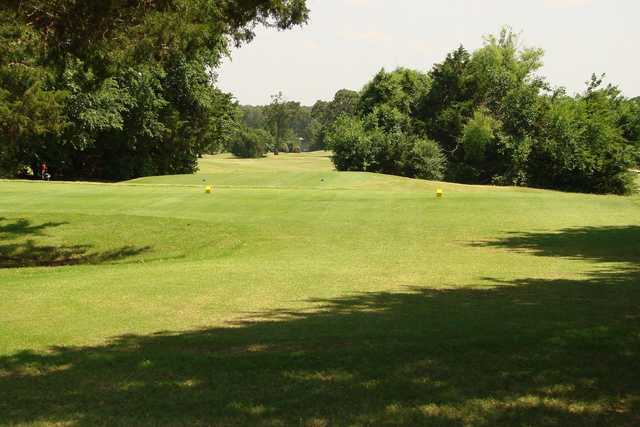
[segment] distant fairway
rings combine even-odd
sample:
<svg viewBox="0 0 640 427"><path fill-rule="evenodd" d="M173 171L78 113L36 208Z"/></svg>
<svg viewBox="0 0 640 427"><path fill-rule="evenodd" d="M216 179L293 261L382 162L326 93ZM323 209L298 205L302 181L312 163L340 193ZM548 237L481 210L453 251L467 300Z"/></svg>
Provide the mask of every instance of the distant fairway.
<svg viewBox="0 0 640 427"><path fill-rule="evenodd" d="M296 425L589 426L640 425L640 197L595 196L527 189L465 186L362 173L335 173L327 152L243 160L224 155L202 158L200 174L152 177L119 184L0 181L0 425ZM444 188L445 198L436 200L435 189ZM213 195L204 194L205 185L214 185Z"/></svg>
<svg viewBox="0 0 640 427"><path fill-rule="evenodd" d="M238 159L229 154L205 157L200 163L200 173L193 175L166 176L143 178L131 181L130 183L200 185L210 183L222 188L297 189L310 190L325 189L334 190L341 189L400 190L404 191L416 189L435 188L433 184L422 181L370 173L335 173L329 152L314 152L316 153L270 155L262 159Z"/></svg>

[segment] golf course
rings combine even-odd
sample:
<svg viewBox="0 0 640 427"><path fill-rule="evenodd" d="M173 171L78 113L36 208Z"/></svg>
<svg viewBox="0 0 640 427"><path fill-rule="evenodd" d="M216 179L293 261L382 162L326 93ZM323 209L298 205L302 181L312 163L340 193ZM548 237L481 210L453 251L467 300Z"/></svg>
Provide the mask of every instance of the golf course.
<svg viewBox="0 0 640 427"><path fill-rule="evenodd" d="M360 172L336 172L328 151L241 159L226 154L203 157L197 174L142 178L118 183L0 180L0 425L67 426L121 425L304 426L636 426L640 424L640 196L593 195L511 187L471 186Z"/></svg>

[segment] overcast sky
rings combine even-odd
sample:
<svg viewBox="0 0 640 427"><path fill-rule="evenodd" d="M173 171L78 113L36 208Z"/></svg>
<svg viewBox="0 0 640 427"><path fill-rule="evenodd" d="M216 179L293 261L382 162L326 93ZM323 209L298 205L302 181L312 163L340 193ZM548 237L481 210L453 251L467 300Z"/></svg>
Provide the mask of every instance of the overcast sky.
<svg viewBox="0 0 640 427"><path fill-rule="evenodd" d="M471 51L481 46L483 35L498 32L502 26L508 25L518 32L522 32L525 45L543 48L546 52L543 73L554 86L563 86L574 92L581 90L592 73L607 73L608 81L619 85L627 97L640 96L640 0L310 0L310 23L304 27L281 32L271 29L259 29L255 41L233 52L232 61L226 61L219 70L219 85L224 91L232 92L242 104L264 104L269 102L271 94L282 91L288 99L311 105L318 99L331 99L336 91L342 88L359 90L381 67L391 70L399 66L428 70L461 43Z"/></svg>

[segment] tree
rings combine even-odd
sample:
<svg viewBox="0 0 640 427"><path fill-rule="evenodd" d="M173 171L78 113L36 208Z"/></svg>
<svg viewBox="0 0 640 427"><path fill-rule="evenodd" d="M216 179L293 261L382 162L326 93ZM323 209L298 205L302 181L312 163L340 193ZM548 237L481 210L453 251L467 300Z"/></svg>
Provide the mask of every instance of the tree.
<svg viewBox="0 0 640 427"><path fill-rule="evenodd" d="M369 125L360 118L342 115L335 122L328 135L328 140L333 151L333 161L337 170L348 171L365 171L429 179L442 179L446 160L440 148L436 142L416 137L405 133L399 128L387 129Z"/></svg>
<svg viewBox="0 0 640 427"><path fill-rule="evenodd" d="M264 156L269 147L273 146L274 142L272 137L265 129L258 129L244 128L239 130L237 135L231 145L231 152L238 157L249 158L258 158Z"/></svg>
<svg viewBox="0 0 640 427"><path fill-rule="evenodd" d="M298 108L299 108L299 104L294 102L288 102L281 91L271 97L272 99L271 104L265 107L264 111L269 130L274 138L277 149L280 149L287 144L287 137L290 131L290 123Z"/></svg>
<svg viewBox="0 0 640 427"><path fill-rule="evenodd" d="M364 117L364 118L369 128L377 128L387 132L400 131L409 130L411 124L410 117L394 106L384 103L375 106L371 112Z"/></svg>
<svg viewBox="0 0 640 427"><path fill-rule="evenodd" d="M406 176L429 180L443 180L444 174L446 167L446 158L439 145L434 140L417 138L412 141L410 148L402 153L403 176Z"/></svg>
<svg viewBox="0 0 640 427"><path fill-rule="evenodd" d="M619 125L624 101L617 87L610 85L604 86L602 78L594 75L588 83L586 91L574 98L566 96L563 92L559 92L553 97L546 99L547 109L545 114L540 143L534 145L530 165L530 172L533 184L541 186L561 188L576 191L625 194L631 192L634 187L633 177L628 170L637 162L638 150L637 146L625 138L625 129Z"/></svg>
<svg viewBox="0 0 640 427"><path fill-rule="evenodd" d="M204 152L213 151L233 134L237 117L231 97L215 89L215 69L231 45L240 45L253 39L255 25L260 24L285 29L304 23L309 14L304 0L262 0L235 2L210 0L114 1L61 0L54 2L41 0L5 1L0 7L0 45L12 51L0 59L6 78L0 81L0 110L4 111L3 126L13 127L6 111L14 113L21 110L10 103L23 99L26 89L13 84L9 74L19 68L28 68L40 75L29 87L40 108L46 105L52 110L42 114L29 110L30 117L47 117L48 123L25 124L24 129L39 129L37 133L11 137L11 147L1 150L2 162L14 170L41 160L51 164L58 175L118 179L150 174L189 172L195 170L197 157ZM25 145L21 141L28 141L29 150L23 149Z"/></svg>
<svg viewBox="0 0 640 427"><path fill-rule="evenodd" d="M310 128L312 120L311 113L311 107L303 106L296 102L291 104L291 116L289 120L289 127L291 131L291 136L293 140L291 143L293 150L299 152L304 148L308 148L313 136Z"/></svg>
<svg viewBox="0 0 640 427"><path fill-rule="evenodd" d="M327 137L328 146L333 152L332 160L335 166L338 171L367 171L372 161L371 141L365 130L362 122L359 118L343 115L338 118L329 131Z"/></svg>
<svg viewBox="0 0 640 427"><path fill-rule="evenodd" d="M620 108L620 116L618 124L622 129L624 138L632 145L635 147L638 152L636 163L636 165L640 165L640 98L636 98L636 100L630 100L623 102Z"/></svg>
<svg viewBox="0 0 640 427"><path fill-rule="evenodd" d="M523 185L527 183L527 157L534 142L541 115L539 98L548 88L546 82L536 74L542 64L543 50L531 48L521 48L518 35L505 27L497 36L487 36L483 47L470 54L462 46L448 55L444 62L435 66L430 73L432 84L430 92L420 101L416 119L422 126L423 132L440 143L449 158L447 175L449 179L462 182L487 182ZM490 138L479 138L484 127L479 124L483 117L489 118L497 124L494 135Z"/></svg>
<svg viewBox="0 0 640 427"><path fill-rule="evenodd" d="M360 96L358 92L346 89L342 89L336 92L332 101L317 101L310 110L311 120L309 124L309 137L311 140L311 149L319 150L327 148L327 143L326 138L330 128L339 116L345 115L351 117L357 115Z"/></svg>
<svg viewBox="0 0 640 427"><path fill-rule="evenodd" d="M435 65L429 74L431 81L431 90L418 100L415 117L421 125L421 129L431 138L439 142L451 159L456 159L455 155L459 139L466 122L473 114L474 104L472 99L473 89L471 82L466 79L467 70L471 57L470 53L461 46L456 50L450 53L443 62Z"/></svg>
<svg viewBox="0 0 640 427"><path fill-rule="evenodd" d="M328 122L334 122L340 115L355 116L358 112L358 107L360 99L359 93L355 91L347 89L340 89L335 94L333 100L327 104L327 113L325 119Z"/></svg>
<svg viewBox="0 0 640 427"><path fill-rule="evenodd" d="M417 109L420 100L429 93L431 85L431 79L427 74L417 71L404 68L399 68L394 71L388 73L383 69L375 75L373 79L363 89L360 96L359 109L362 115L366 115L371 114L375 108L382 105L386 105L397 110L408 117L412 117Z"/></svg>
<svg viewBox="0 0 640 427"><path fill-rule="evenodd" d="M44 46L38 34L30 28L15 21L15 15L0 9L0 174L12 176L28 165L36 172L40 158L33 154L43 151L48 137L59 135L67 125L64 115L64 103L68 93L53 87L54 78L44 65L42 59ZM28 159L28 162L21 162L20 159Z"/></svg>
<svg viewBox="0 0 640 427"><path fill-rule="evenodd" d="M479 165L486 161L487 152L489 147L493 144L497 136L496 132L500 126L498 122L490 116L490 114L485 110L480 109L475 112L473 117L468 121L463 130L461 142L464 149L466 163Z"/></svg>
<svg viewBox="0 0 640 427"><path fill-rule="evenodd" d="M258 106L244 105L239 107L241 112L241 120L244 126L249 128L260 129L266 129L268 126L263 106Z"/></svg>

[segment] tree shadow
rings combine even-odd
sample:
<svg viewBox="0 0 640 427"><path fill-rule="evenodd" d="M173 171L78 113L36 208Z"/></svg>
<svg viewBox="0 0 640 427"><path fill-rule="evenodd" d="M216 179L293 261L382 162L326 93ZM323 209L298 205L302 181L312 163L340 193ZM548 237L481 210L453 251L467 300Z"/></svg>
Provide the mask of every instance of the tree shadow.
<svg viewBox="0 0 640 427"><path fill-rule="evenodd" d="M143 247L125 246L111 250L99 252L91 251L92 245L46 245L38 242L35 237L45 237L47 229L55 228L68 224L67 222L48 222L40 224L34 224L30 221L22 218L10 221L6 218L0 218L0 269L30 267L51 267L86 264L100 264L112 262L139 255L149 251L150 247Z"/></svg>
<svg viewBox="0 0 640 427"><path fill-rule="evenodd" d="M276 426L300 425L559 426L635 426L640 424L640 270L636 259L622 267L597 272L583 280L551 280L525 279L503 282L494 280L495 287L488 289L461 288L438 290L425 285L408 287L401 293L363 293L330 300L314 300L317 310L307 312L282 310L258 313L227 327L119 337L104 345L89 347L59 347L43 353L27 351L0 358L0 424L43 423L82 425L227 425Z"/></svg>
<svg viewBox="0 0 640 427"><path fill-rule="evenodd" d="M474 246L504 248L516 251L531 252L538 256L559 257L574 259L583 259L601 262L625 262L638 263L640 259L640 226L630 225L631 226L593 227L571 228L554 232L532 233L511 233L506 237L497 241L475 242Z"/></svg>
<svg viewBox="0 0 640 427"><path fill-rule="evenodd" d="M43 235L43 231L49 228L53 228L68 224L67 222L50 222L34 225L28 220L21 218L5 224L8 219L4 217L0 217L0 235L3 239L28 235L35 235L39 236Z"/></svg>

